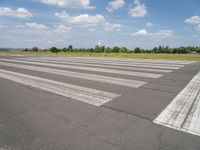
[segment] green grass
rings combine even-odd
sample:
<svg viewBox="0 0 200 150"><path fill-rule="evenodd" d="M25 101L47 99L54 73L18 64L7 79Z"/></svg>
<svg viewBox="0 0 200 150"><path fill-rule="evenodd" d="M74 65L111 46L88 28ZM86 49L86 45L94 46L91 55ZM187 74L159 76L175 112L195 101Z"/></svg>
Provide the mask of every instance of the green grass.
<svg viewBox="0 0 200 150"><path fill-rule="evenodd" d="M4 53L9 54L23 54L36 55L53 56L69 56L86 57L88 56L93 57L107 57L124 58L131 58L148 59L162 59L179 60L189 60L200 61L200 54L143 54L125 53L98 53L80 52L62 52L58 53L44 52L30 52L12 51L8 51L6 52L0 51L0 54Z"/></svg>

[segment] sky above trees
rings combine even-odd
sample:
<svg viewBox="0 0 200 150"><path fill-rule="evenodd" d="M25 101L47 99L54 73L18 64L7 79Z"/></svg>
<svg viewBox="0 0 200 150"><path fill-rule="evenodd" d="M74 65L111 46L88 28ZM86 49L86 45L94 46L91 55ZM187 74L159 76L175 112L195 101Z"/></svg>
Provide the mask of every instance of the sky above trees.
<svg viewBox="0 0 200 150"><path fill-rule="evenodd" d="M20 48L38 46L36 47L47 48L54 46L59 47L66 47L71 44L75 47L93 47L100 43L107 46L124 46L130 49L137 47L141 47L146 49L161 45L169 45L170 47L187 46L189 45L200 46L200 0L183 0L179 1L169 0L19 0L0 0L0 47L11 47Z"/></svg>

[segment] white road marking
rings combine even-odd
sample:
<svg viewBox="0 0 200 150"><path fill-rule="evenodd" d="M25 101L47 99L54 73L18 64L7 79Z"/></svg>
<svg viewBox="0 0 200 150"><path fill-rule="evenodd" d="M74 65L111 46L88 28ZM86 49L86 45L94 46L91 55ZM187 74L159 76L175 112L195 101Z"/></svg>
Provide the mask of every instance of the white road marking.
<svg viewBox="0 0 200 150"><path fill-rule="evenodd" d="M32 64L39 65L55 67L59 67L63 68L74 69L85 70L89 71L100 72L116 74L126 75L133 76L137 76L149 78L158 78L162 76L162 74L148 73L138 72L130 71L126 71L110 69L97 68L89 67L78 66L68 65L55 64L35 62L25 61L17 60L5 59L1 59L1 61L15 62L20 63Z"/></svg>
<svg viewBox="0 0 200 150"><path fill-rule="evenodd" d="M34 59L36 58L33 59L29 58L29 60L36 60L51 61L56 61L71 62L87 63L92 63L105 64L103 63L110 64L125 65L129 66L130 65L138 65L136 66L140 65L144 67L145 66L152 66L156 67L158 66L163 67L161 66L166 67L172 67L173 69L173 67L177 68L175 67L179 68L183 67L186 65L178 64L164 64L160 63L146 62L123 62L113 61L109 61L93 60L85 60L69 59L60 59L62 58L54 59L44 59L38 58Z"/></svg>
<svg viewBox="0 0 200 150"><path fill-rule="evenodd" d="M171 64L180 64L185 65L194 63L197 61L191 61L175 60L163 60L147 59L136 59L130 58L132 59L125 58L121 59L123 58L106 58L100 57L102 58L96 57L58 57L60 58L56 57L39 57L41 58L48 59L52 59L56 60L60 59L67 60L73 59L78 60L92 60L97 61L95 60L108 61L124 62L144 62L148 63L149 62L156 63ZM36 58L34 57L29 57L32 58Z"/></svg>
<svg viewBox="0 0 200 150"><path fill-rule="evenodd" d="M197 61L191 61L175 60L164 60L148 59L141 59L125 58L121 59L123 58L111 58L95 57L96 58L92 57L67 57L68 58L72 58L83 59L98 60L96 59L101 60L106 60L119 61L123 61L128 62L126 61L131 62L150 62L159 63L157 62L162 63L166 63L181 64L190 64L195 62ZM62 57L65 58L66 58L66 57Z"/></svg>
<svg viewBox="0 0 200 150"><path fill-rule="evenodd" d="M155 123L163 125L172 128L186 132L200 136L200 71L174 99L154 121Z"/></svg>
<svg viewBox="0 0 200 150"><path fill-rule="evenodd" d="M60 75L65 76L66 76L83 79L95 81L99 81L100 82L113 84L130 87L137 88L147 83L147 82L140 81L136 80L131 80L120 78L110 77L106 76L98 75L83 73L68 71L55 69L40 67L27 65L17 64L2 62L0 62L0 65L2 65L10 67L25 69L30 70L38 71L43 72Z"/></svg>
<svg viewBox="0 0 200 150"><path fill-rule="evenodd" d="M138 67L151 68L166 69L181 69L179 68L183 67L183 65L179 66L164 66L156 64L157 65L153 64L147 64L149 63L143 64L130 63L126 64L128 63L118 62L110 62L94 61L95 62L88 61L90 62L84 61L79 61L80 63L86 63L84 64L93 63L100 64L109 65L122 66L120 67L125 66ZM51 60L43 60L43 62L48 61L53 61ZM77 61L79 60L72 60L75 62L79 62ZM32 59L33 61L36 59Z"/></svg>
<svg viewBox="0 0 200 150"><path fill-rule="evenodd" d="M78 65L82 65L94 67L112 68L121 69L133 70L144 71L153 72L168 73L172 72L172 70L160 69L143 68L139 67L141 68L137 67L124 67L120 66L108 65L90 64L83 62L67 62L63 61L65 62L58 60L50 60L34 59L20 59L22 58L16 60L23 60L28 61L28 60L40 62L47 62L54 63L65 64Z"/></svg>
<svg viewBox="0 0 200 150"><path fill-rule="evenodd" d="M80 101L97 106L100 106L105 103L110 101L115 98L121 96L118 94L112 93L99 90L91 89L92 88L83 87L71 84L69 84L52 80L42 78L28 75L20 73L0 69L0 77L3 78L26 85L40 89L46 91L66 97L76 100Z"/></svg>

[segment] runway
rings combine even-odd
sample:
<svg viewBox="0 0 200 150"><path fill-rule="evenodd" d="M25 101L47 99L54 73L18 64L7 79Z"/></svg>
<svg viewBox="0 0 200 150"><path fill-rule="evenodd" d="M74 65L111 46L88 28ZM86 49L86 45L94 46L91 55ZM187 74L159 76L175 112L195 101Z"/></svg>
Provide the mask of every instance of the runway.
<svg viewBox="0 0 200 150"><path fill-rule="evenodd" d="M102 150L133 149L156 150L165 150L170 149L185 150L192 149L196 150L200 149L200 71L200 62L192 61L162 60L134 59L106 58L82 57L54 57L26 55L0 55L0 144L0 148L10 148L18 150L25 149L45 149L49 150L58 149L71 149Z"/></svg>

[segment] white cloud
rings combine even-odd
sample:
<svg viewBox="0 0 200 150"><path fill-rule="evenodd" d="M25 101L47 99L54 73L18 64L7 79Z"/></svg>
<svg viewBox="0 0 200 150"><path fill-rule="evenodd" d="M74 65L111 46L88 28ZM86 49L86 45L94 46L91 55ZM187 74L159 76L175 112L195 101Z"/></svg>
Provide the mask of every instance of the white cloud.
<svg viewBox="0 0 200 150"><path fill-rule="evenodd" d="M197 25L195 29L198 31L200 31L200 16L193 16L185 20L185 23Z"/></svg>
<svg viewBox="0 0 200 150"><path fill-rule="evenodd" d="M27 29L40 30L47 30L48 28L48 27L42 24L38 24L38 23L33 22L31 23L26 23L23 25L15 25L15 27L21 29L19 28L23 29Z"/></svg>
<svg viewBox="0 0 200 150"><path fill-rule="evenodd" d="M44 30L48 29L48 27L42 24L34 23L25 23L25 26L32 29L39 30Z"/></svg>
<svg viewBox="0 0 200 150"><path fill-rule="evenodd" d="M65 25L62 25L62 24L54 27L57 29L54 29L58 32L65 33L67 33L72 30L72 28Z"/></svg>
<svg viewBox="0 0 200 150"><path fill-rule="evenodd" d="M145 4L142 3L138 0L134 0L134 4L133 8L130 9L129 14L131 17L143 17L147 15L147 10Z"/></svg>
<svg viewBox="0 0 200 150"><path fill-rule="evenodd" d="M106 6L107 11L111 12L118 9L123 7L125 5L125 1L123 0L115 0L110 2L109 1L107 8Z"/></svg>
<svg viewBox="0 0 200 150"><path fill-rule="evenodd" d="M64 11L60 13L55 13L55 17L56 16L61 19L62 23L69 26L78 27L88 28L89 31L95 31L96 29L94 28L99 27L100 27L104 30L111 31L115 30L120 31L120 30L122 27L122 25L117 23L111 23L105 19L105 17L101 15L97 14L96 15L82 14L75 16L73 16Z"/></svg>
<svg viewBox="0 0 200 150"><path fill-rule="evenodd" d="M200 16L193 16L185 20L185 23L192 24L200 24Z"/></svg>
<svg viewBox="0 0 200 150"><path fill-rule="evenodd" d="M153 24L151 22L147 22L146 25L146 27L153 27Z"/></svg>
<svg viewBox="0 0 200 150"><path fill-rule="evenodd" d="M138 31L133 34L135 36L149 36L151 34L149 33L144 29L142 29Z"/></svg>
<svg viewBox="0 0 200 150"><path fill-rule="evenodd" d="M71 8L78 8L91 9L95 8L94 6L90 6L90 0L35 0L45 4L51 5L55 5L60 7Z"/></svg>
<svg viewBox="0 0 200 150"><path fill-rule="evenodd" d="M21 18L25 19L23 18L28 18L33 16L31 12L30 12L26 9L21 7L16 9L17 10L10 9L12 8L4 7L0 7L0 16L5 16L12 17Z"/></svg>
<svg viewBox="0 0 200 150"><path fill-rule="evenodd" d="M111 31L115 30L120 31L123 26L121 24L113 23L106 22L105 25L104 30Z"/></svg>
<svg viewBox="0 0 200 150"><path fill-rule="evenodd" d="M200 31L200 23L196 28L197 31Z"/></svg>
<svg viewBox="0 0 200 150"><path fill-rule="evenodd" d="M64 11L61 13L55 13L55 16L59 17L62 21L69 24L76 25L84 27L92 27L96 26L101 23L105 21L105 20L104 16L98 14L96 15L81 14L77 16L72 16L67 13Z"/></svg>
<svg viewBox="0 0 200 150"><path fill-rule="evenodd" d="M91 32L95 32L97 30L93 28L92 28L87 29Z"/></svg>
<svg viewBox="0 0 200 150"><path fill-rule="evenodd" d="M171 30L160 30L156 33L153 34L161 38L173 37L174 32Z"/></svg>
<svg viewBox="0 0 200 150"><path fill-rule="evenodd" d="M133 36L138 36L145 37L149 36L147 37L158 38L167 38L174 37L174 32L171 30L160 30L157 32L153 33L149 32L144 29L138 31L134 33L133 32Z"/></svg>

